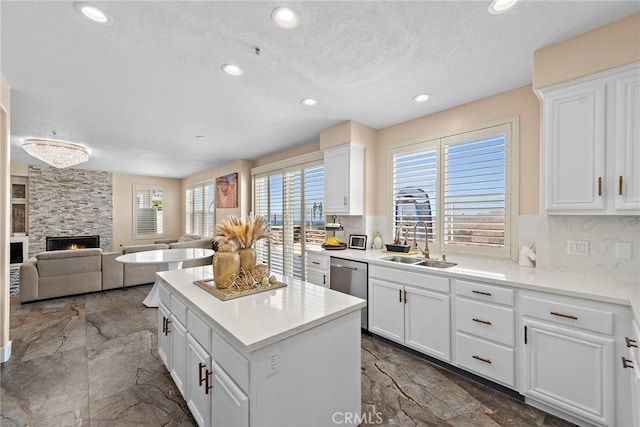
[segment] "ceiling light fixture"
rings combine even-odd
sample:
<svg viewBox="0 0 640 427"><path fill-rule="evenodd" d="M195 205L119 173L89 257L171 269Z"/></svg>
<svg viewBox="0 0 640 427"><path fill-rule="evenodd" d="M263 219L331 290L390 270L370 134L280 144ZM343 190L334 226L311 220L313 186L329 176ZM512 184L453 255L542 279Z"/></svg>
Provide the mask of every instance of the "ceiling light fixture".
<svg viewBox="0 0 640 427"><path fill-rule="evenodd" d="M112 22L112 18L105 12L101 9L93 5L86 3L78 2L74 4L75 9L89 19L95 22L102 24L109 24Z"/></svg>
<svg viewBox="0 0 640 427"><path fill-rule="evenodd" d="M424 94L420 94L413 97L413 100L417 102L424 102L431 98L430 97L431 95L427 93L422 93Z"/></svg>
<svg viewBox="0 0 640 427"><path fill-rule="evenodd" d="M197 135L195 138L198 140L202 140L206 139L205 136L201 135Z"/></svg>
<svg viewBox="0 0 640 427"><path fill-rule="evenodd" d="M494 14L498 14L506 12L510 9L516 4L518 0L492 0L489 5L488 9L489 13Z"/></svg>
<svg viewBox="0 0 640 427"><path fill-rule="evenodd" d="M74 143L52 139L42 138L26 138L22 143L22 148L30 155L50 165L61 169L76 165L88 161L90 154L89 150L84 146Z"/></svg>
<svg viewBox="0 0 640 427"><path fill-rule="evenodd" d="M286 29L291 29L297 26L299 22L299 16L296 11L288 7L278 7L273 10L271 16L272 20L280 27Z"/></svg>
<svg viewBox="0 0 640 427"><path fill-rule="evenodd" d="M231 64L225 64L220 68L226 73L232 76L240 76L244 74L244 71L239 67L235 65Z"/></svg>
<svg viewBox="0 0 640 427"><path fill-rule="evenodd" d="M310 106L314 106L318 104L318 100L311 98L304 98L300 101L305 105Z"/></svg>

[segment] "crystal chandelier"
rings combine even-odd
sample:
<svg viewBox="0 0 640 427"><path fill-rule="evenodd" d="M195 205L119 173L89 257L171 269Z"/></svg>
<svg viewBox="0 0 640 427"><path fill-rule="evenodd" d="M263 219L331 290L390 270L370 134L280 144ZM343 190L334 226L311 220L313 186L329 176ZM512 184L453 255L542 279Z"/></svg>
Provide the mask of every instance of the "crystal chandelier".
<svg viewBox="0 0 640 427"><path fill-rule="evenodd" d="M84 146L77 144L53 139L41 138L27 138L22 143L22 148L30 155L44 162L57 168L65 168L88 161L89 157L89 150Z"/></svg>

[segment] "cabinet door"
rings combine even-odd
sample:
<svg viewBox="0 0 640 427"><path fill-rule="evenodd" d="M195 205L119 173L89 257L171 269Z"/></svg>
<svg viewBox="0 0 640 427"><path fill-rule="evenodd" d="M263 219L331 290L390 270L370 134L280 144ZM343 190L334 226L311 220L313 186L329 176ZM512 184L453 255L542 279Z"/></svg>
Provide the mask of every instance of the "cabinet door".
<svg viewBox="0 0 640 427"><path fill-rule="evenodd" d="M161 302L158 308L158 329L157 333L158 345L158 353L161 359L168 370L171 371L171 346L170 333L166 331L167 327L167 323L170 319L169 309ZM169 330L171 329L171 325L169 323Z"/></svg>
<svg viewBox="0 0 640 427"><path fill-rule="evenodd" d="M640 79L636 69L616 81L616 97L615 116L616 120L615 151L615 196L614 201L615 210L628 214L640 214Z"/></svg>
<svg viewBox="0 0 640 427"><path fill-rule="evenodd" d="M183 397L185 396L185 384L186 366L187 362L186 357L186 352L187 344L186 342L187 330L178 319L172 316L171 323L171 349L172 361L170 373L173 380Z"/></svg>
<svg viewBox="0 0 640 427"><path fill-rule="evenodd" d="M213 377L212 400L212 426L218 426L222 427L229 426L249 426L249 398L231 379L217 363L212 362Z"/></svg>
<svg viewBox="0 0 640 427"><path fill-rule="evenodd" d="M325 189L324 193L325 209L326 213L344 214L349 212L348 206L349 174L349 151L345 149L336 150L332 149L324 152L324 163Z"/></svg>
<svg viewBox="0 0 640 427"><path fill-rule="evenodd" d="M187 335L187 371L186 375L187 381L187 390L186 395L187 404L195 420L200 427L209 426L211 421L211 390L206 386L211 385L211 374L210 355L191 335Z"/></svg>
<svg viewBox="0 0 640 427"><path fill-rule="evenodd" d="M525 320L525 338L523 368L523 395L560 409L593 423L609 426L615 424L615 387L614 380L615 354L614 341L608 338L531 320Z"/></svg>
<svg viewBox="0 0 640 427"><path fill-rule="evenodd" d="M544 96L543 109L543 152L545 203L545 208L548 213L555 213L577 211L601 211L605 209L605 183L606 119L606 84L601 81L557 90Z"/></svg>
<svg viewBox="0 0 640 427"><path fill-rule="evenodd" d="M387 283L377 279L370 279L369 284L369 331L380 335L400 343L404 343L404 313L403 286L392 283Z"/></svg>
<svg viewBox="0 0 640 427"><path fill-rule="evenodd" d="M405 345L448 362L450 361L450 296L406 286L406 293L404 298L405 312Z"/></svg>
<svg viewBox="0 0 640 427"><path fill-rule="evenodd" d="M321 286L328 287L328 282L326 273L318 271L319 270L313 270L309 269L308 271L307 269L307 276L306 281L313 284Z"/></svg>

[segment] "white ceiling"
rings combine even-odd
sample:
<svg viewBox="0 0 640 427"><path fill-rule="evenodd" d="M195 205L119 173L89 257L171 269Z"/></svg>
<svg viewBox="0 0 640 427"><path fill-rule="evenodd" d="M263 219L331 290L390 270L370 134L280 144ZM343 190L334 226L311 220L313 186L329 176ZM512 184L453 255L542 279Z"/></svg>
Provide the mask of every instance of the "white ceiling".
<svg viewBox="0 0 640 427"><path fill-rule="evenodd" d="M44 165L20 149L21 140L27 136L46 137L57 131L57 137L87 145L92 151L91 159L77 168L180 178L241 158L254 159L318 140L320 130L350 119L378 129L531 83L534 50L640 11L639 1L523 1L508 13L493 16L487 12L488 1L281 1L108 1L92 2L112 15L113 24L100 25L87 20L68 1L0 1L1 34L0 68L12 87L11 158L13 162ZM269 18L273 7L285 4L294 8L302 17L297 29L279 29ZM223 63L235 63L246 71L243 77L230 77L220 70ZM422 92L432 93L431 101L416 104L411 97ZM299 103L303 97L317 98L321 103L311 108ZM259 56L253 51L256 45L263 50Z"/></svg>

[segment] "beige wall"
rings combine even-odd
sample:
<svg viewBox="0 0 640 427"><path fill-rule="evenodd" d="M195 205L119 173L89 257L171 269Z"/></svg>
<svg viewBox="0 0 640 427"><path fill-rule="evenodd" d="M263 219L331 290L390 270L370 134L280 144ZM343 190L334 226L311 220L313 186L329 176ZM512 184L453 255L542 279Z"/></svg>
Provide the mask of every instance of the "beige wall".
<svg viewBox="0 0 640 427"><path fill-rule="evenodd" d="M640 61L640 14L635 14L630 16L550 46L542 48L534 52L533 87L536 89L584 76L638 61Z"/></svg>
<svg viewBox="0 0 640 427"><path fill-rule="evenodd" d="M386 196L388 189L388 150L391 145L404 142L419 140L429 140L476 128L477 126L515 115L519 116L519 214L538 214L540 205L540 104L531 87L527 86L493 96L382 129L378 133L378 139L376 161L375 187L378 188L374 215L387 215Z"/></svg>
<svg viewBox="0 0 640 427"><path fill-rule="evenodd" d="M236 215L242 217L250 213L251 209L251 190L252 186L251 175L251 169L254 165L254 162L250 160L236 160L183 179L181 184L182 206L184 207L186 202L184 196L186 188L195 184L211 181L215 181L216 178L232 173L238 172L238 208L216 208L214 222L216 223L224 219L230 215ZM182 208L183 213L185 208Z"/></svg>
<svg viewBox="0 0 640 427"><path fill-rule="evenodd" d="M319 151L320 149L320 141L309 143L292 149L283 151L279 153L256 160L253 165L253 167L257 167L285 160L299 156Z"/></svg>
<svg viewBox="0 0 640 427"><path fill-rule="evenodd" d="M161 178L122 174L113 174L113 250L118 252L123 246L153 243L153 240L133 240L133 184L149 184L162 186L164 190L163 200L166 230L165 234L166 238L179 237L182 233L184 220L183 219L182 188L180 179Z"/></svg>
<svg viewBox="0 0 640 427"><path fill-rule="evenodd" d="M0 363L10 356L9 339L9 315L10 311L9 296L10 291L9 280L9 251L5 249L10 247L10 173L11 169L10 162L10 88L4 76L0 73L0 171L0 225L0 244L2 256L0 260L0 302Z"/></svg>
<svg viewBox="0 0 640 427"><path fill-rule="evenodd" d="M11 163L10 168L12 177L13 176L19 176L28 177L29 171L29 165L25 164L23 164Z"/></svg>

